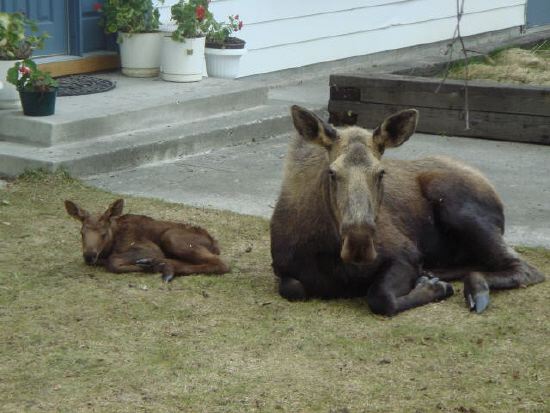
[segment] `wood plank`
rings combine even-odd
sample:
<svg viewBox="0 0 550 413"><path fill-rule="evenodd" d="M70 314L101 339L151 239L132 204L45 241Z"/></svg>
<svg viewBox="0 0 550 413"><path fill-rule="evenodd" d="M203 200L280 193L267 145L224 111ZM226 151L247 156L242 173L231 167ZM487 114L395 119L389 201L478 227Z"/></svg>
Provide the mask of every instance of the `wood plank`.
<svg viewBox="0 0 550 413"><path fill-rule="evenodd" d="M334 86L330 86L330 100L349 101L361 101L361 89L356 87L340 87L336 85L332 85Z"/></svg>
<svg viewBox="0 0 550 413"><path fill-rule="evenodd" d="M75 74L89 73L107 70L119 69L120 65L120 60L118 54L111 53L105 54L84 57L81 59L70 60L39 64L38 67L42 70L48 70L54 77Z"/></svg>
<svg viewBox="0 0 550 413"><path fill-rule="evenodd" d="M464 109L464 85L462 80L447 80L436 95L435 91L441 83L441 79L432 78L382 74L382 75L348 76L331 76L330 83L332 87L346 89L352 87L361 89L361 101L370 103L393 104L414 107L438 108L460 110ZM484 81L469 81L469 106L471 110L485 112L494 112L543 116L550 117L550 87L508 84Z"/></svg>
<svg viewBox="0 0 550 413"><path fill-rule="evenodd" d="M418 108L420 113L417 131L427 133L451 136L461 136L511 141L536 143L550 145L550 124L548 117L498 113L470 111L471 129L465 131L464 112L457 110L426 108ZM332 118L337 118L343 114L357 115L357 125L368 128L375 128L386 117L400 110L408 108L408 106L367 103L330 101L328 109Z"/></svg>

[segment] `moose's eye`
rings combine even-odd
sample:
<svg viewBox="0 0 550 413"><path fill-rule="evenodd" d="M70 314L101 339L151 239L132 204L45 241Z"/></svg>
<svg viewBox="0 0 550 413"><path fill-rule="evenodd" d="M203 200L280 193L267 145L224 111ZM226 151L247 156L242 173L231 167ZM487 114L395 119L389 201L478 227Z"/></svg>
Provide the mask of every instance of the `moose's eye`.
<svg viewBox="0 0 550 413"><path fill-rule="evenodd" d="M333 169L329 169L328 172L330 179L334 181L336 178L336 173Z"/></svg>

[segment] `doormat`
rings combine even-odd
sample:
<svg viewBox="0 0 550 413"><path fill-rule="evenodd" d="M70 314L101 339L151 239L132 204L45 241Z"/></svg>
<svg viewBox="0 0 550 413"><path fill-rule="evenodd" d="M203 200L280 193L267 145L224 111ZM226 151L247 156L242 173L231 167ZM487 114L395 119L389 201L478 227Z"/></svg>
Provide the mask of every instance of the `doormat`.
<svg viewBox="0 0 550 413"><path fill-rule="evenodd" d="M68 76L57 78L59 84L57 96L71 96L91 94L105 92L114 89L116 85L115 82L88 75L72 75Z"/></svg>

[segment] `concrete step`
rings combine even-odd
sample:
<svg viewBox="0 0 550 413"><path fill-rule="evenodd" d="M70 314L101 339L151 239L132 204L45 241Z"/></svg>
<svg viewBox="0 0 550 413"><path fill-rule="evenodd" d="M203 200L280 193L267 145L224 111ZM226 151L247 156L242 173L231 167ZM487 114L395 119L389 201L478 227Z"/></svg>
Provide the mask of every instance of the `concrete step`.
<svg viewBox="0 0 550 413"><path fill-rule="evenodd" d="M150 128L77 142L49 147L40 147L11 142L0 142L0 174L12 176L22 173L26 169L43 168L47 170L55 170L62 167L75 176L83 176L134 168L141 165L175 160L188 155L259 140L289 132L292 128L288 102L278 101L240 111L233 111L194 122L185 122L169 123ZM320 112L322 108L309 107Z"/></svg>
<svg viewBox="0 0 550 413"><path fill-rule="evenodd" d="M222 79L205 79L198 84L163 82L159 80L129 78L115 74L106 74L101 76L117 83L117 88L109 92L99 94L69 97L58 97L56 104L56 114L48 117L24 117L21 111L0 111L0 141L4 141L48 147L66 143L86 141L100 137L172 123L194 121L211 117L227 111L237 111L265 104L268 96L268 87L252 82L229 81Z"/></svg>

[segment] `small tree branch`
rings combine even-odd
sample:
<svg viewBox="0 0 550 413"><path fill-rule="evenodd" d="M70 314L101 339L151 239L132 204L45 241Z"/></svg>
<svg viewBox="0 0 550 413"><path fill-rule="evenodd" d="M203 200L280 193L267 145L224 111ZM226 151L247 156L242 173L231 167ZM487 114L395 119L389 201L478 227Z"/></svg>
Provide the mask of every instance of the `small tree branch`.
<svg viewBox="0 0 550 413"><path fill-rule="evenodd" d="M463 56L464 66L464 88L465 92L464 95L465 129L470 130L469 98L468 87L469 69L468 62L469 64L468 51L469 51L466 47L461 32L461 28L460 26L462 18L464 14L464 4L465 0L456 0L456 21L457 21L453 36L451 41L448 45L445 55L449 54L449 59L447 63L443 79L438 86L435 93L439 93L441 88L448 78L450 67L453 61L453 55L454 47L457 41L460 43Z"/></svg>

